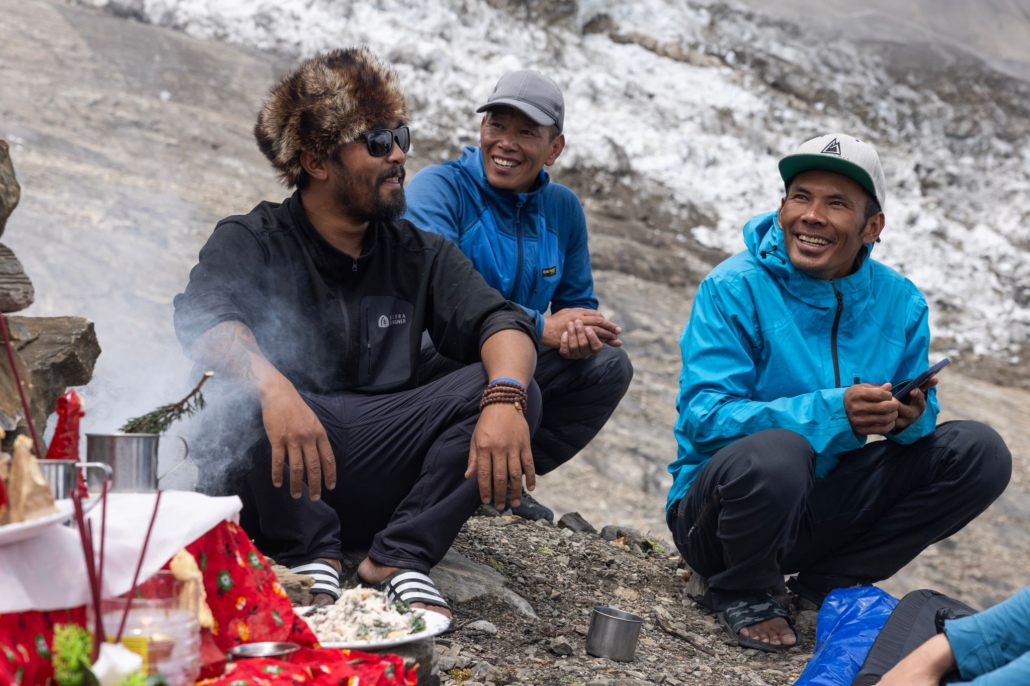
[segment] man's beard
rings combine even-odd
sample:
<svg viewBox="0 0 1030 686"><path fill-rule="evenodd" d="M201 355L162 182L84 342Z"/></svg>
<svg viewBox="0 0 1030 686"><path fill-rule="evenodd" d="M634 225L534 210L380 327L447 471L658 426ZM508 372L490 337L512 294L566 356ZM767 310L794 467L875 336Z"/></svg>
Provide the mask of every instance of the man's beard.
<svg viewBox="0 0 1030 686"><path fill-rule="evenodd" d="M350 216L361 221L391 221L400 217L406 211L406 202L403 187L405 176L404 166L395 167L383 172L372 182L337 163L338 175L334 191L334 200L337 206ZM388 194L387 199L383 199L382 184L392 178L397 178L401 184L397 191Z"/></svg>

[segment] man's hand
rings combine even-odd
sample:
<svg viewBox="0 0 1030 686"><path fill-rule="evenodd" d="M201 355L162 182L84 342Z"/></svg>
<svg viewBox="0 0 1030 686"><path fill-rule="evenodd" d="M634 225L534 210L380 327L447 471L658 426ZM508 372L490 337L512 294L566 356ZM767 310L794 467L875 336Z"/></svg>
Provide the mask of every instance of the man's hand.
<svg viewBox="0 0 1030 686"><path fill-rule="evenodd" d="M559 350L560 355L565 358L574 360L581 359L587 359L602 350L603 344L596 334L594 329L584 325L579 319L568 323L566 332L562 334Z"/></svg>
<svg viewBox="0 0 1030 686"><path fill-rule="evenodd" d="M514 405L498 403L484 406L472 437L466 479L477 475L482 503L490 503L492 498L495 508L500 511L504 509L507 491L510 486L512 506L519 506L521 499L523 474L526 479L527 490L532 491L535 487L535 471L531 453L529 428L524 416Z"/></svg>
<svg viewBox="0 0 1030 686"><path fill-rule="evenodd" d="M613 347L620 347L623 343L618 337L622 330L619 326L610 321L599 312L582 308L566 308L544 318L544 331L540 342L545 346L558 349L563 356L569 359L584 359L599 352L604 342ZM571 334L576 328L569 328L580 321L585 331L582 338L575 341L574 352L570 350L571 346L564 342L572 338ZM597 347L593 347L595 340ZM579 357L570 357L574 354Z"/></svg>
<svg viewBox="0 0 1030 686"><path fill-rule="evenodd" d="M285 459L289 460L290 491L293 498L301 498L304 474L307 473L309 493L312 501L318 501L320 497L323 473L327 489L333 490L336 484L336 468L334 456L325 430L314 413L285 376L271 382L260 394L264 427L272 447L272 481L277 488L282 486Z"/></svg>
<svg viewBox="0 0 1030 686"><path fill-rule="evenodd" d="M869 384L853 385L846 390L844 397L844 405L847 417L856 435L884 435L894 429L899 415L900 402L891 395L891 383L886 383L880 386Z"/></svg>
<svg viewBox="0 0 1030 686"><path fill-rule="evenodd" d="M926 392L931 388L937 385L937 377L933 376L924 385L912 390L909 394L909 399L907 403L901 402L899 404L898 417L895 423L895 429L901 430L906 428L916 421L926 409L927 401Z"/></svg>

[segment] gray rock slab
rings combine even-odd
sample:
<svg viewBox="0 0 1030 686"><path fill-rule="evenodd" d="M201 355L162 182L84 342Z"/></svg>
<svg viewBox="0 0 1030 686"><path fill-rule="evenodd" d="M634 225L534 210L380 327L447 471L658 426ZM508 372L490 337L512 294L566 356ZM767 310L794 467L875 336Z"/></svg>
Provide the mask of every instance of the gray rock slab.
<svg viewBox="0 0 1030 686"><path fill-rule="evenodd" d="M472 669L472 679L478 681L485 681L494 677L498 671L495 667L488 662L484 661L479 661Z"/></svg>
<svg viewBox="0 0 1030 686"><path fill-rule="evenodd" d="M6 141L0 140L0 235L2 235L5 227L6 221L17 205L20 199L20 187L16 179L13 166L9 154L9 147Z"/></svg>
<svg viewBox="0 0 1030 686"><path fill-rule="evenodd" d="M34 419L38 428L46 425L46 419L54 410L58 397L66 392L68 387L86 385L92 377L95 364L101 352L93 322L79 317L10 317L12 335L21 358L30 372L32 389L30 403Z"/></svg>
<svg viewBox="0 0 1030 686"><path fill-rule="evenodd" d="M558 636L551 641L549 646L552 652L560 656L571 656L575 652L575 648L569 639L563 636Z"/></svg>
<svg viewBox="0 0 1030 686"><path fill-rule="evenodd" d="M496 635L498 631L497 627L491 622L484 620L477 620L465 626L464 630L468 632L477 632L489 635Z"/></svg>
<svg viewBox="0 0 1030 686"><path fill-rule="evenodd" d="M596 534L597 530L577 512L569 512L562 516L557 523L557 528L566 529L579 533L585 533Z"/></svg>
<svg viewBox="0 0 1030 686"><path fill-rule="evenodd" d="M464 603L483 598L493 598L504 602L528 617L538 619L536 612L528 601L508 587L504 576L490 567L474 562L451 549L439 564L431 571L430 575L445 597L456 603Z"/></svg>
<svg viewBox="0 0 1030 686"><path fill-rule="evenodd" d="M0 244L0 312L8 314L26 309L34 302L34 288L21 263L15 255L7 246Z"/></svg>

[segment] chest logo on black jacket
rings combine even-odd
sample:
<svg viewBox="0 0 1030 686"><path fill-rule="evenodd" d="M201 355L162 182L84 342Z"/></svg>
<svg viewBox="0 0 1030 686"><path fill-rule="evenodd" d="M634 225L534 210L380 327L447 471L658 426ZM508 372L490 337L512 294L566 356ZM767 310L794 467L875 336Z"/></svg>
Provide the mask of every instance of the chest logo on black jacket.
<svg viewBox="0 0 1030 686"><path fill-rule="evenodd" d="M402 325L407 323L407 316L404 314L393 314L388 317L384 315L379 316L378 325L381 328L386 328L392 325Z"/></svg>
<svg viewBox="0 0 1030 686"><path fill-rule="evenodd" d="M413 306L409 302L393 296L365 296L361 301L361 356L359 362L359 384L364 387L371 388L398 383L408 379L412 373L411 360L412 338L422 332L411 332Z"/></svg>

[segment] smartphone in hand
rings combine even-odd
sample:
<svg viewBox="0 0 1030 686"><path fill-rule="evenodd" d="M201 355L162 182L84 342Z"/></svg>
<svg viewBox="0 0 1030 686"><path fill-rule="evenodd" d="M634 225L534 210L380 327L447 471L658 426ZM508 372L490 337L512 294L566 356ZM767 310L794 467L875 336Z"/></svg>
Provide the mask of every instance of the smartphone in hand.
<svg viewBox="0 0 1030 686"><path fill-rule="evenodd" d="M902 401L906 401L911 391L923 385L933 376L950 363L950 358L944 358L913 379L898 386L892 392L893 397Z"/></svg>

